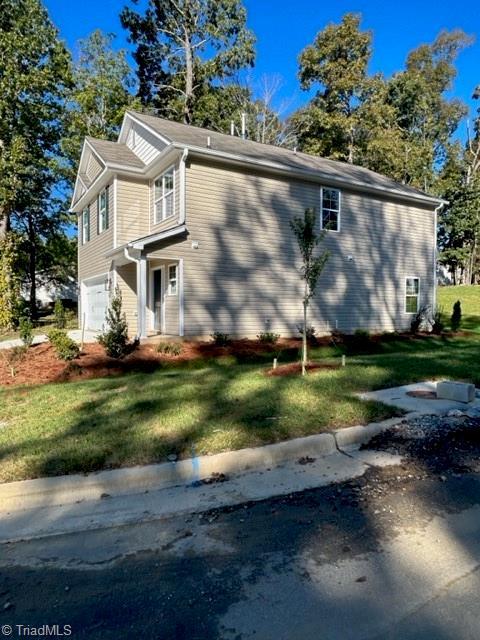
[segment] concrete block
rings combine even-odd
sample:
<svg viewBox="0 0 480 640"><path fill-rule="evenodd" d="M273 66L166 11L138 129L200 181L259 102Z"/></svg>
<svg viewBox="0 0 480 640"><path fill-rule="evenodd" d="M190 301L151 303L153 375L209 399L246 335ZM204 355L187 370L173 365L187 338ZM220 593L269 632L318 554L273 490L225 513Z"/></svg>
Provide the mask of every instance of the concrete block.
<svg viewBox="0 0 480 640"><path fill-rule="evenodd" d="M443 381L438 383L437 382L436 393L438 399L444 399L464 403L469 403L474 401L475 397L475 387L473 384L467 383L448 381Z"/></svg>

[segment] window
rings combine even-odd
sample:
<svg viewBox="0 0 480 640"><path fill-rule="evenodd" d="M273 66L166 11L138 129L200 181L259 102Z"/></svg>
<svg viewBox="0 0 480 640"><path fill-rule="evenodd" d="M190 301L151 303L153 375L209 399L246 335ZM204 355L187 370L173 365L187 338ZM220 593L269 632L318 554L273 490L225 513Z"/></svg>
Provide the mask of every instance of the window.
<svg viewBox="0 0 480 640"><path fill-rule="evenodd" d="M171 296L177 295L177 265L168 265L168 295L173 295Z"/></svg>
<svg viewBox="0 0 480 640"><path fill-rule="evenodd" d="M90 207L88 206L82 211L82 244L84 244L90 240Z"/></svg>
<svg viewBox="0 0 480 640"><path fill-rule="evenodd" d="M174 215L174 170L173 167L155 180L154 187L155 217L155 225Z"/></svg>
<svg viewBox="0 0 480 640"><path fill-rule="evenodd" d="M98 199L98 233L100 233L107 229L109 225L109 214L108 207L109 209L108 196L108 187L99 194Z"/></svg>
<svg viewBox="0 0 480 640"><path fill-rule="evenodd" d="M419 308L419 285L420 279L417 277L406 277L406 287L405 310L406 313L417 313Z"/></svg>
<svg viewBox="0 0 480 640"><path fill-rule="evenodd" d="M339 232L340 228L340 191L336 189L325 188L321 188L321 228L327 230Z"/></svg>

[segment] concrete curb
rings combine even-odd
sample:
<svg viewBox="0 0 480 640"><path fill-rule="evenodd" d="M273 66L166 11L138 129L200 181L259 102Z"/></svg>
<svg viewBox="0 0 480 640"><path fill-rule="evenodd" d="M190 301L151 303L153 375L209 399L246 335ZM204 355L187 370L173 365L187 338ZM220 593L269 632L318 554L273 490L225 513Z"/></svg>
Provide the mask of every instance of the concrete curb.
<svg viewBox="0 0 480 640"><path fill-rule="evenodd" d="M104 471L83 475L73 475L13 482L0 485L0 503L2 510L31 508L39 506L55 506L76 501L97 499L105 495L125 495L185 485L211 476L215 473L233 474L250 470L265 470L286 461L304 456L324 456L334 453L337 449L333 433L320 434L255 448L249 448L207 456L201 456L180 461Z"/></svg>
<svg viewBox="0 0 480 640"><path fill-rule="evenodd" d="M105 495L112 496L127 495L188 485L216 474L232 475L248 471L265 471L286 462L309 456L315 458L327 456L336 452L349 452L366 443L378 434L408 419L418 417L419 413L411 413L404 416L366 425L338 429L333 432L314 435L259 447L230 451L209 456L201 456L178 461L96 472L83 475L71 475L12 482L0 485L0 510L5 511L50 506L58 506L81 501L98 499Z"/></svg>

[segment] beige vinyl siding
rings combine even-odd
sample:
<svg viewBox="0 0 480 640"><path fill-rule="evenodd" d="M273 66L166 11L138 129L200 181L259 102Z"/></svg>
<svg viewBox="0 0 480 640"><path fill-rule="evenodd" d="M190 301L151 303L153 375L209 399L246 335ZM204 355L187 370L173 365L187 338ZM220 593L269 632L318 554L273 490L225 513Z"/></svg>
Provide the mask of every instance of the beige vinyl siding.
<svg viewBox="0 0 480 640"><path fill-rule="evenodd" d="M85 172L90 182L92 182L99 174L102 171L103 167L95 155L91 153L89 158L87 164Z"/></svg>
<svg viewBox="0 0 480 640"><path fill-rule="evenodd" d="M136 284L136 267L135 263L127 263L129 264L117 267L117 284L121 291L122 297L122 307L126 316L128 327L128 332L131 337L137 334L137 307Z"/></svg>
<svg viewBox="0 0 480 640"><path fill-rule="evenodd" d="M320 188L318 184L231 170L225 167L196 163L187 168L187 217L188 239L155 250L155 256L163 259L184 257L185 335L207 335L216 330L241 335L255 335L266 328L286 335L295 334L302 318L300 267L300 257L289 223L294 215L302 215L306 207L315 207L320 216ZM420 305L432 304L434 263L434 211L368 195L342 190L341 232L328 232L324 246L330 250L331 256L321 277L316 298L312 301L310 321L318 331L367 329L372 331L408 328L412 316L404 313L405 276L420 277ZM194 240L200 244L196 251L191 245Z"/></svg>
<svg viewBox="0 0 480 640"><path fill-rule="evenodd" d="M148 217L150 192L148 180L137 180L125 177L118 177L116 189L117 191L117 247L125 243L146 235L149 233L149 222Z"/></svg>
<svg viewBox="0 0 480 640"><path fill-rule="evenodd" d="M85 279L107 272L111 270L111 259L105 257L105 253L113 247L113 187L111 183L109 186L109 228L98 235L98 199L96 196L90 204L90 240L82 245L81 225L82 223L82 214L78 214L78 277L80 282Z"/></svg>
<svg viewBox="0 0 480 640"><path fill-rule="evenodd" d="M174 215L155 225L155 209L154 202L155 198L154 191L154 179L150 183L150 216L151 232L156 233L177 225L179 221L180 201L180 183L179 164L178 162L173 165L169 165L163 168L155 177L156 180L172 166L174 167Z"/></svg>

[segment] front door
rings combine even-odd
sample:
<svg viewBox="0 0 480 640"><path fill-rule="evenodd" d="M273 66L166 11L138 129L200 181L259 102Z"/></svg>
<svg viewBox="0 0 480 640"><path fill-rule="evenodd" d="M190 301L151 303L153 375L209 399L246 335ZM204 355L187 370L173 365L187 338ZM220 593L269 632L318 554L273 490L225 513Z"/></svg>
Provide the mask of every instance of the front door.
<svg viewBox="0 0 480 640"><path fill-rule="evenodd" d="M162 269L156 269L153 273L153 300L154 322L154 328L156 332L161 332L162 328Z"/></svg>

